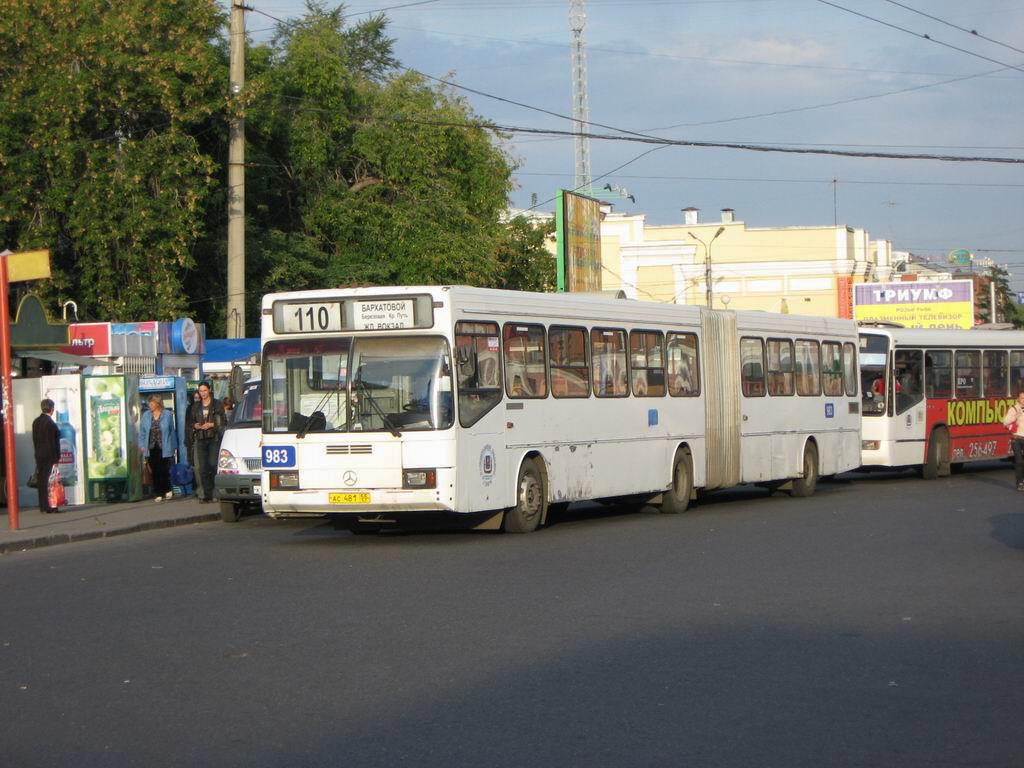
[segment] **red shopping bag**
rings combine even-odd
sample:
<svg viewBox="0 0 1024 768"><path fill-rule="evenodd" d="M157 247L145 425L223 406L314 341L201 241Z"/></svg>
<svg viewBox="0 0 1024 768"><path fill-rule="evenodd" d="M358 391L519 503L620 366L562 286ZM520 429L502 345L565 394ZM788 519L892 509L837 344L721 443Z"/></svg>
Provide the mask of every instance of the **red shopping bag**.
<svg viewBox="0 0 1024 768"><path fill-rule="evenodd" d="M57 466L53 466L48 482L48 504L51 509L55 509L66 504L67 500L65 490Z"/></svg>

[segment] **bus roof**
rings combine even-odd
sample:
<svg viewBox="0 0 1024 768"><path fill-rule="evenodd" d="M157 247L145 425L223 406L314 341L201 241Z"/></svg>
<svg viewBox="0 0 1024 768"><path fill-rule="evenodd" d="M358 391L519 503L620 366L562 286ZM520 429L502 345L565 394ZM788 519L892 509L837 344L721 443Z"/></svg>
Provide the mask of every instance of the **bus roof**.
<svg viewBox="0 0 1024 768"><path fill-rule="evenodd" d="M865 327L860 328L860 334L885 336L891 339L895 345L938 348L945 347L990 347L995 348L1024 347L1024 331L960 329L923 329L880 327Z"/></svg>
<svg viewBox="0 0 1024 768"><path fill-rule="evenodd" d="M703 306L665 303L617 298L606 293L542 293L452 285L442 286L382 286L265 294L262 305L264 313L269 313L275 301L303 299L322 300L344 297L400 296L414 294L429 294L440 300L449 295L458 320L460 315L493 316L514 315L526 321L524 314L534 314L568 321L601 318L608 324L622 323L636 325L648 322L663 325L699 326ZM735 315L739 331L844 335L851 337L856 334L856 324L851 320L833 318L739 310L713 310Z"/></svg>

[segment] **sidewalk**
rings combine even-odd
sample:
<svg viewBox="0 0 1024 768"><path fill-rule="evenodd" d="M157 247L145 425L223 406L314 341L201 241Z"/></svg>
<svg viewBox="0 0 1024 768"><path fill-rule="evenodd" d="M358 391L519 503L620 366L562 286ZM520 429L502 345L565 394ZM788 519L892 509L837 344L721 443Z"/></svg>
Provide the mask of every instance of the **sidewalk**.
<svg viewBox="0 0 1024 768"><path fill-rule="evenodd" d="M202 504L195 495L157 502L150 498L136 502L93 504L65 508L60 513L49 515L40 513L35 505L19 508L19 530L11 531L6 508L0 508L0 555L39 547L138 532L146 530L220 520L220 508L218 503Z"/></svg>

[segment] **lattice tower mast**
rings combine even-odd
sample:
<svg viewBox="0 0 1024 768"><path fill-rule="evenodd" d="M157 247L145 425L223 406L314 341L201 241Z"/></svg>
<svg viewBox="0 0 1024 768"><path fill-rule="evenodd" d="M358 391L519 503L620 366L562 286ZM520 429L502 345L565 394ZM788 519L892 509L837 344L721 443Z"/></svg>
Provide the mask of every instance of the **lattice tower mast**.
<svg viewBox="0 0 1024 768"><path fill-rule="evenodd" d="M589 188L591 181L590 149L589 140L585 135L589 129L589 111L587 89L587 76L585 47L583 34L586 20L585 0L570 0L570 8L569 19L572 36L571 59L572 71L575 166L575 189Z"/></svg>

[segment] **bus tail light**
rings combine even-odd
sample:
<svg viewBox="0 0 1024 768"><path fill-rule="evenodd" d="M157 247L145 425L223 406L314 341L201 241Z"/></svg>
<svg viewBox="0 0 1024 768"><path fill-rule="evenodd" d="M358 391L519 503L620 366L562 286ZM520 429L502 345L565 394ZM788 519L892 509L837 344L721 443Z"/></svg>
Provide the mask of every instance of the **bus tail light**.
<svg viewBox="0 0 1024 768"><path fill-rule="evenodd" d="M299 477L297 471L272 471L269 478L270 482L270 490L299 489Z"/></svg>
<svg viewBox="0 0 1024 768"><path fill-rule="evenodd" d="M415 469L403 471L403 488L410 489L427 489L436 487L436 469Z"/></svg>
<svg viewBox="0 0 1024 768"><path fill-rule="evenodd" d="M862 450L880 450L880 441L876 440L862 440Z"/></svg>

